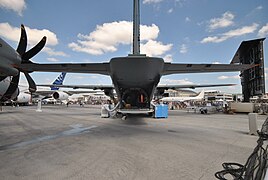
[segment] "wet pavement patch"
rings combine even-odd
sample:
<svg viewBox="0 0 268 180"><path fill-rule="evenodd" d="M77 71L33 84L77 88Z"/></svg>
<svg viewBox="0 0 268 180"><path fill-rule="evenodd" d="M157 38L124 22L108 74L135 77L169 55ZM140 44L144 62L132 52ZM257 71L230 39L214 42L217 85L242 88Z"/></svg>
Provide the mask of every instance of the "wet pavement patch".
<svg viewBox="0 0 268 180"><path fill-rule="evenodd" d="M168 130L168 132L176 133L178 131L172 130Z"/></svg>
<svg viewBox="0 0 268 180"><path fill-rule="evenodd" d="M81 124L76 124L74 125L69 125L73 128L72 129L64 131L54 135L50 135L37 138L27 141L17 143L9 145L0 146L0 151L3 150L17 148L37 143L54 139L61 137L67 136L71 136L78 135L83 133L90 132L90 130L97 127L98 126L93 125L88 127L83 127L83 125Z"/></svg>

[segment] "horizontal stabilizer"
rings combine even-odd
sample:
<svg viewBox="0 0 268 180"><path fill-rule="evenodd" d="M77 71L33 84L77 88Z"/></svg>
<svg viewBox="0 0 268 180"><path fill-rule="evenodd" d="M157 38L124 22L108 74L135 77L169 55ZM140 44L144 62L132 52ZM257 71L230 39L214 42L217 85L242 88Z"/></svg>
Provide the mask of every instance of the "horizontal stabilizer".
<svg viewBox="0 0 268 180"><path fill-rule="evenodd" d="M109 63L79 63L75 64L71 63L53 64L43 64L31 63L27 63L25 64L21 64L20 67L23 71L31 71L50 72L58 72L77 73L93 73L105 75L110 75L110 67Z"/></svg>
<svg viewBox="0 0 268 180"><path fill-rule="evenodd" d="M196 73L223 72L224 72L243 71L252 67L254 67L252 65L244 64L240 65L242 64L183 64L179 63L177 64L165 63L164 68L162 75L166 75L184 73Z"/></svg>

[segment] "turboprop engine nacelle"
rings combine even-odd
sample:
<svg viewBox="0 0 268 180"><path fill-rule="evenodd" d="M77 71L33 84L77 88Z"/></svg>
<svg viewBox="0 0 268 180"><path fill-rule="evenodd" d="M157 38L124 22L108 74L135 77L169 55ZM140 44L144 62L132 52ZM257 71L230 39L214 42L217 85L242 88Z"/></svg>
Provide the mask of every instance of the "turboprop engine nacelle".
<svg viewBox="0 0 268 180"><path fill-rule="evenodd" d="M0 68L0 76L14 76L18 75L19 71L19 70L15 68L17 65L21 63L21 58L19 54L9 45L3 40L0 37L0 63L1 61Z"/></svg>
<svg viewBox="0 0 268 180"><path fill-rule="evenodd" d="M56 92L54 92L52 96L53 96L54 99L59 100L68 100L69 96L67 93L58 91Z"/></svg>

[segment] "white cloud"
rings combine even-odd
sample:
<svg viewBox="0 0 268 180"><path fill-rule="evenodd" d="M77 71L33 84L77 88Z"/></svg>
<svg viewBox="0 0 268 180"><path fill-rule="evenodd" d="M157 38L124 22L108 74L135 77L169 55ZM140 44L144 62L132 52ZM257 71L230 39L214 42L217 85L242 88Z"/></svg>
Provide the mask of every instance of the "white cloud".
<svg viewBox="0 0 268 180"><path fill-rule="evenodd" d="M45 52L50 56L61 56L66 57L69 56L65 53L61 51L55 51L54 49L47 47L46 46L43 50L43 52Z"/></svg>
<svg viewBox="0 0 268 180"><path fill-rule="evenodd" d="M225 40L221 40L218 36L210 36L205 38L200 42L203 43L212 43L210 42L215 43L216 43L224 41Z"/></svg>
<svg viewBox="0 0 268 180"><path fill-rule="evenodd" d="M147 43L143 44L141 44L140 48L141 54L146 54L148 56L159 56L164 54L172 48L172 44L169 44L165 45L162 43L157 41L151 40L150 39Z"/></svg>
<svg viewBox="0 0 268 180"><path fill-rule="evenodd" d="M224 79L228 79L228 76L220 76L217 78L223 80Z"/></svg>
<svg viewBox="0 0 268 180"><path fill-rule="evenodd" d="M261 6L256 7L256 10L262 10L263 8L263 6L259 5Z"/></svg>
<svg viewBox="0 0 268 180"><path fill-rule="evenodd" d="M175 5L177 6L178 4L179 7L183 7L186 1L187 0L175 0Z"/></svg>
<svg viewBox="0 0 268 180"><path fill-rule="evenodd" d="M56 34L46 29L38 30L40 29L33 29L29 27L25 26L26 31L27 35L28 44L26 45L28 46L27 50L34 46L45 36L47 37L46 45L42 51L43 52L47 53L50 56L60 56L67 57L69 56L65 53L61 51L56 51L52 48L47 46L54 46L58 44L58 40ZM21 30L20 28L11 26L9 23L0 23L0 27L1 31L0 32L0 36L1 36L9 40L16 42L18 42L20 38Z"/></svg>
<svg viewBox="0 0 268 180"><path fill-rule="evenodd" d="M184 44L182 44L180 48L180 53L184 54L188 52L188 47Z"/></svg>
<svg viewBox="0 0 268 180"><path fill-rule="evenodd" d="M259 38L260 37L264 37L268 35L268 23L260 29L258 33Z"/></svg>
<svg viewBox="0 0 268 180"><path fill-rule="evenodd" d="M159 85L160 84L175 84L184 85L188 85L195 84L187 79L188 78L184 79L176 80L172 79L161 78Z"/></svg>
<svg viewBox="0 0 268 180"><path fill-rule="evenodd" d="M94 79L99 79L99 76L95 75L91 75L91 76L88 77Z"/></svg>
<svg viewBox="0 0 268 180"><path fill-rule="evenodd" d="M235 85L231 86L227 86L225 91L229 92L231 91L235 93L236 92L240 92L241 94L241 86ZM230 91L228 91L228 90L229 90Z"/></svg>
<svg viewBox="0 0 268 180"><path fill-rule="evenodd" d="M148 40L152 40L157 38L159 34L159 30L160 31L158 27L159 26L157 26L154 24L150 25L152 26L141 25L140 28L140 37L141 41ZM132 33L132 22L130 22L131 24L131 35Z"/></svg>
<svg viewBox="0 0 268 180"><path fill-rule="evenodd" d="M21 16L22 16L22 13L25 8L26 8L26 4L24 0L0 0L0 7L3 8L15 11L16 12Z"/></svg>
<svg viewBox="0 0 268 180"><path fill-rule="evenodd" d="M216 62L212 62L212 64L223 64L218 61L214 61Z"/></svg>
<svg viewBox="0 0 268 180"><path fill-rule="evenodd" d="M113 52L117 50L117 46L120 44L131 44L132 38L132 22L122 21L119 22L105 23L102 26L98 25L95 31L92 32L88 35L77 34L79 39L77 43L70 43L69 46L72 50L80 52L84 52L90 54L96 55L100 55L107 52ZM141 40L155 39L158 35L159 31L159 28L155 25L150 26L141 26Z"/></svg>
<svg viewBox="0 0 268 180"><path fill-rule="evenodd" d="M58 62L61 61L55 58L47 58L48 61L53 62Z"/></svg>
<svg viewBox="0 0 268 180"><path fill-rule="evenodd" d="M258 25L259 24L254 23L250 26L245 26L239 29L232 30L228 32L223 34L223 35L229 37L227 38L232 37L239 36L247 34L252 33L257 29Z"/></svg>
<svg viewBox="0 0 268 180"><path fill-rule="evenodd" d="M85 79L86 77L85 76L75 75L71 78L78 79Z"/></svg>
<svg viewBox="0 0 268 180"><path fill-rule="evenodd" d="M143 4L147 4L158 3L164 0L143 0Z"/></svg>
<svg viewBox="0 0 268 180"><path fill-rule="evenodd" d="M158 9L159 11L160 6L158 5L162 2L167 1L167 0L143 0L143 2L142 0L143 4L153 4L157 11ZM183 7L185 3L187 0L173 0L171 1L174 1L174 5L175 7L180 6L178 7ZM173 7L172 10L173 12ZM171 0L169 0L170 2Z"/></svg>
<svg viewBox="0 0 268 180"><path fill-rule="evenodd" d="M225 12L224 15L223 13L221 18L214 18L209 21L209 30L214 30L220 28L222 28L230 26L234 24L233 20L235 16L230 12Z"/></svg>
<svg viewBox="0 0 268 180"><path fill-rule="evenodd" d="M100 55L108 52L112 52L116 51L119 44L128 45L132 43L132 28L133 30L132 22L124 21L117 22L105 23L102 25L98 25L95 30L88 35L78 34L79 41L73 42L68 45L73 51L83 52L94 55ZM154 41L158 36L159 32L159 28L154 24L150 26L142 25L140 27L141 34L140 39L143 44L141 44L141 49L142 53L145 53L149 55L160 55L167 51L166 49L170 49L172 45L164 45L160 42ZM148 47L148 45L152 45L152 47Z"/></svg>
<svg viewBox="0 0 268 180"><path fill-rule="evenodd" d="M39 30L37 29L32 29L28 27L25 26L25 27L27 34L28 41L28 45L32 46L36 45L45 35L47 38L47 40L46 45L50 45L53 46L58 44L58 40L55 33L52 32L46 29ZM0 23L0 27L1 31L0 32L0 36L1 36L15 42L17 42L19 41L21 32L20 28L14 27L13 27L8 23Z"/></svg>
<svg viewBox="0 0 268 180"><path fill-rule="evenodd" d="M210 36L205 38L200 42L203 43L217 43L222 42L233 37L236 37L244 35L251 33L252 33L257 29L258 25L259 24L254 23L250 26L245 26L241 28L233 30L231 30L218 36Z"/></svg>
<svg viewBox="0 0 268 180"><path fill-rule="evenodd" d="M169 14L173 12L173 8L172 8L168 10L168 12Z"/></svg>
<svg viewBox="0 0 268 180"><path fill-rule="evenodd" d="M221 80L230 79L240 79L240 76L238 75L234 76L220 76L217 78Z"/></svg>
<svg viewBox="0 0 268 180"><path fill-rule="evenodd" d="M253 9L252 10L252 11L247 14L246 17L246 18L251 17L249 18L254 17L259 15L259 12L261 12L263 8L263 6L259 5L261 6L258 6Z"/></svg>
<svg viewBox="0 0 268 180"><path fill-rule="evenodd" d="M185 20L185 22L190 22L192 20L188 17L186 17Z"/></svg>
<svg viewBox="0 0 268 180"><path fill-rule="evenodd" d="M166 55L164 58L163 58L165 62L172 62L173 60L173 58L171 54Z"/></svg>

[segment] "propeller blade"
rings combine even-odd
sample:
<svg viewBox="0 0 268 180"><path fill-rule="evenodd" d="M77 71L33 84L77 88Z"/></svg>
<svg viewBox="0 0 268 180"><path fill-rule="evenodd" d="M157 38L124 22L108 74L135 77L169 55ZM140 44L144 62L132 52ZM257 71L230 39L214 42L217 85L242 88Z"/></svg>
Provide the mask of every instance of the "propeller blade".
<svg viewBox="0 0 268 180"><path fill-rule="evenodd" d="M32 93L36 91L36 85L32 78L31 77L28 72L24 72L24 73L29 85L29 91Z"/></svg>
<svg viewBox="0 0 268 180"><path fill-rule="evenodd" d="M25 63L29 62L29 58L30 59L42 50L42 49L45 45L46 43L46 39L47 39L45 35L38 44L28 51L22 55L22 62Z"/></svg>
<svg viewBox="0 0 268 180"><path fill-rule="evenodd" d="M27 46L27 37L24 25L21 25L21 34L19 44L16 51L21 55L23 55L25 53Z"/></svg>

